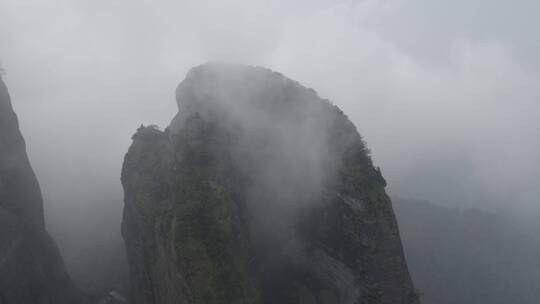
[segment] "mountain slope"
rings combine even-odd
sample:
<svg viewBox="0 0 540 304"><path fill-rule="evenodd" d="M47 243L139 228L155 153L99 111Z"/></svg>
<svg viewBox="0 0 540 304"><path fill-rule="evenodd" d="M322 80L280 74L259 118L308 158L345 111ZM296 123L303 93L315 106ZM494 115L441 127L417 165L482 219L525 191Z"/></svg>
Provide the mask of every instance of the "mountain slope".
<svg viewBox="0 0 540 304"><path fill-rule="evenodd" d="M538 285L540 281L540 249L533 240L525 235L504 217L486 211L476 210L461 211L439 206L426 202L410 200L394 199L396 214L399 220L401 234L411 273L417 286L424 294L422 302L428 304L462 303L466 304L491 303L511 303L530 304L537 303L540 296Z"/></svg>

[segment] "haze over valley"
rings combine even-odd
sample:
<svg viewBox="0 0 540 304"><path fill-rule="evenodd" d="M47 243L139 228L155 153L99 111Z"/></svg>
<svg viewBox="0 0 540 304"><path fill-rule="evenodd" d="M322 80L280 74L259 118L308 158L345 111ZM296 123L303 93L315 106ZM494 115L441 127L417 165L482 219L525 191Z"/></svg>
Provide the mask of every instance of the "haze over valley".
<svg viewBox="0 0 540 304"><path fill-rule="evenodd" d="M134 303L151 303L145 296L153 294L155 303L174 303L174 297L184 297L185 303L232 303L240 293L252 303L303 299L307 303L354 303L353 298L380 303L406 295L409 304L421 297L424 303L537 303L540 274L540 224L540 74L539 1L459 1L444 3L425 0L207 1L32 1L1 0L0 5L0 65L4 89L3 129L4 169L0 178L0 206L18 206L2 188L2 180L10 180L13 155L30 159L15 166L38 180L43 200L35 198L29 205L36 217L43 216L46 225L34 225L43 248L53 248L42 234L53 238L64 261L52 253L49 261L64 263L77 292L66 282L66 299L89 295L94 301L113 290ZM185 286L199 286L175 260L198 266L229 261L227 257L212 255L213 249L240 257L232 263L238 267L204 286L213 286L196 297L192 287L170 295L167 290L185 283L163 279L155 290L143 283L149 278L164 277L164 266L187 278ZM243 231L238 238L199 231L195 224L186 225L206 236L179 240L188 230L171 228L184 218L199 218L179 207L186 201L224 202L235 207L202 209L229 214L227 227ZM208 259L198 264L172 247L191 240L205 248ZM379 269L368 269L368 261L405 260L389 268L400 280L389 282ZM212 166L186 161L189 146L214 161ZM163 259L144 270L154 275L133 275L147 259L140 252L155 254ZM294 264L290 282L274 285L285 274L276 270L273 277L264 272L276 265L286 268ZM216 182L224 190L212 198L199 196L203 185ZM0 270L0 304L11 304L5 285L8 270ZM147 216L160 225L162 234L155 234L134 214ZM356 201L355 220L346 221L340 206ZM237 294L223 294L228 279L245 287ZM20 130L26 145L12 151L12 139ZM323 279L330 273L340 273L341 284L332 285ZM5 209L16 216L3 224L29 219L10 207ZM313 261L344 266L339 270L312 266ZM214 248L207 242L217 235L228 246ZM304 256L301 249L313 246L319 260ZM221 132L197 133L193 128L217 127ZM7 237L0 239L0 255L9 250ZM312 222L321 220L331 230L315 230ZM276 299L267 296L272 288L284 290ZM149 131L152 145L136 137ZM207 174L198 179L180 169ZM370 278L365 281L351 280L361 272ZM161 246L137 246L142 239ZM131 297L134 281L142 293ZM17 114L18 124L6 112L8 108ZM200 114L202 123L186 123ZM303 228L312 232L313 238L305 237ZM337 239L351 246L336 247ZM40 189L33 186L26 190L37 194ZM349 231L352 222L364 224ZM353 158L347 151L362 150ZM337 216L323 219L324 211ZM163 150L152 150L156 141ZM149 162L157 167L144 171ZM222 223L218 216L207 221ZM358 257L353 264L347 254ZM179 189L194 189L179 195Z"/></svg>

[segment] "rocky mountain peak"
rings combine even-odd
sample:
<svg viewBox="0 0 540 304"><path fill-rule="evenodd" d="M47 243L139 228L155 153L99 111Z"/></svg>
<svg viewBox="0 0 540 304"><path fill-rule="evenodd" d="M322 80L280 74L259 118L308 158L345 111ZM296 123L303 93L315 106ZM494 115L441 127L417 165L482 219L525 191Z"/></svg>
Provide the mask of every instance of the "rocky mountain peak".
<svg viewBox="0 0 540 304"><path fill-rule="evenodd" d="M264 68L213 63L193 68L176 90L179 112L165 133L152 128L140 128L126 156L122 176L125 193L123 232L127 247L135 303L414 303L416 299L405 261L390 200L384 191L385 183L379 170L374 167L362 138L343 112L313 91L282 75Z"/></svg>

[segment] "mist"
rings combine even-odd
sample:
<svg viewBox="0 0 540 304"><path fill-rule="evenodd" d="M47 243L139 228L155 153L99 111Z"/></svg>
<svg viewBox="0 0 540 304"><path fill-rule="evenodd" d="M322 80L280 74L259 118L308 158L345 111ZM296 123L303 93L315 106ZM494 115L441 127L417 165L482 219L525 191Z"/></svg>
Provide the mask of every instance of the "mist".
<svg viewBox="0 0 540 304"><path fill-rule="evenodd" d="M194 129L200 124L208 123L207 131L198 135L210 142L208 152L217 159L208 163L231 163L226 171L233 177L222 177L235 194L244 198L248 211L251 229L264 236L255 238L255 243L267 243L269 239L287 239L300 213L314 205L322 205L322 196L338 183L341 156L357 142L363 143L361 138L347 133L355 134L349 125L342 121L347 119L339 109L317 95L315 91L308 89L280 74L267 69L212 62L192 69L176 90L179 111L167 130L175 137L195 137L187 131Z"/></svg>
<svg viewBox="0 0 540 304"><path fill-rule="evenodd" d="M463 0L435 4L428 0L291 1L162 1L158 4L148 1L2 0L0 4L0 60L27 144L28 153L43 190L47 225L67 256L74 241L82 235L121 246L118 242L123 197L120 182L121 165L132 135L140 124L166 126L177 112L174 90L191 67L212 60L249 64L271 68L317 90L318 94L340 107L356 125L372 152L374 163L381 168L391 194L402 197L429 200L446 206L464 208L474 207L521 214L540 214L540 60L540 39L538 35L540 2L532 0L509 1Z"/></svg>

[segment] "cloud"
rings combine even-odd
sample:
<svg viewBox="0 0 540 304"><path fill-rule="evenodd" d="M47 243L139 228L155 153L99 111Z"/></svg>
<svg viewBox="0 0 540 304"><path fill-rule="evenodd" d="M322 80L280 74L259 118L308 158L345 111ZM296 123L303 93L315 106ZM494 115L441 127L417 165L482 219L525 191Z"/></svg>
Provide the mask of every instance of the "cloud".
<svg viewBox="0 0 540 304"><path fill-rule="evenodd" d="M535 45L524 41L538 41L529 12L534 4L528 1L514 7L510 16L506 4L481 1L460 1L437 5L420 0L308 1L170 1L47 1L37 0L25 1L5 0L0 3L0 57L7 72L7 79L29 146L30 154L50 205L73 206L77 197L90 195L83 185L94 185L98 188L118 183L121 161L130 141L130 135L140 123L166 125L175 113L174 89L191 66L214 59L269 66L313 88L342 108L354 121L372 149L375 160L382 168L393 193L454 203L458 200L470 204L483 201L530 205L537 199L539 131L539 76L534 60ZM470 5L473 13L483 7L494 15L508 18L504 29L500 20L462 12L462 5ZM63 185L72 190L68 195L56 185ZM514 24L527 24L526 29L518 28Z"/></svg>
<svg viewBox="0 0 540 304"><path fill-rule="evenodd" d="M374 156L390 180L390 189L397 194L408 195L460 206L480 205L491 207L503 204L532 204L531 197L523 195L538 188L538 158L535 154L540 145L538 121L533 117L540 113L538 74L526 68L515 58L512 45L496 39L476 40L464 37L456 37L446 52L443 62L428 64L403 50L368 25L359 25L355 17L346 6L336 6L292 23L270 60L270 65L315 88L340 106L352 117L374 152Z"/></svg>

